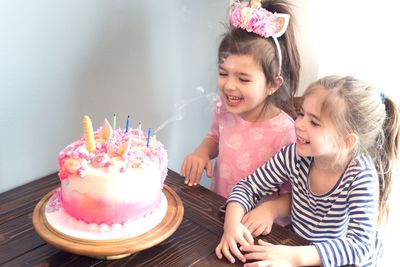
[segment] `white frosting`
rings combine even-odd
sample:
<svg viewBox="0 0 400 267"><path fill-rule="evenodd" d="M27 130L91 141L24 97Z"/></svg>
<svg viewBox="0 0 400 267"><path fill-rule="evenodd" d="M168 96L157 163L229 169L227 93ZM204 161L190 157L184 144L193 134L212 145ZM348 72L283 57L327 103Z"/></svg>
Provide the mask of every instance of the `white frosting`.
<svg viewBox="0 0 400 267"><path fill-rule="evenodd" d="M163 182L160 178L160 173L159 166L143 166L142 168L128 169L122 173L120 171L113 168L93 168L92 166L88 166L83 178L78 175L71 175L68 180L63 181L62 186L64 195L74 191L90 196L97 199L112 200L113 202L128 201L138 202L145 199L154 199L160 195L160 191L162 188Z"/></svg>

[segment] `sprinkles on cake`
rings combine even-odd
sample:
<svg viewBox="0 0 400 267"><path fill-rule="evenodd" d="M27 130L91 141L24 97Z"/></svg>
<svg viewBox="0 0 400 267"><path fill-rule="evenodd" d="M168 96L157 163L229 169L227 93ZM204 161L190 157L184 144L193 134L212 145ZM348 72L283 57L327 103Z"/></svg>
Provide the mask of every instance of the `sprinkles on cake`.
<svg viewBox="0 0 400 267"><path fill-rule="evenodd" d="M61 180L67 179L70 174L77 174L81 176L85 174L86 167L90 165L95 168L118 168L122 174L128 168L140 168L142 164L146 164L147 159L151 160L160 159L164 156L162 152L163 147L162 143L158 142L155 137L147 136L150 134L142 131L140 126L135 129L126 127L125 129L113 129L109 122L105 119L102 127L95 131L92 128L92 122L88 116L84 116L83 123L84 134L80 139L68 146L60 152L58 159L59 169L59 176Z"/></svg>

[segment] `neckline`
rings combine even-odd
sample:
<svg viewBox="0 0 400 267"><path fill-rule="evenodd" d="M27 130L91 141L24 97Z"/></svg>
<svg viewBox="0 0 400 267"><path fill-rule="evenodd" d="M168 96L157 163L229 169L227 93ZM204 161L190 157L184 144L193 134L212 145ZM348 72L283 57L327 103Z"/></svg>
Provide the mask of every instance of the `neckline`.
<svg viewBox="0 0 400 267"><path fill-rule="evenodd" d="M319 194L314 193L311 188L310 181L310 175L312 167L314 163L314 158L311 159L311 160L309 169L307 175L307 186L308 190L313 196L321 198L331 195L337 188L343 179L345 175L345 174L349 167L352 160L350 160L348 164L346 166L343 171L340 175L334 186L325 193Z"/></svg>

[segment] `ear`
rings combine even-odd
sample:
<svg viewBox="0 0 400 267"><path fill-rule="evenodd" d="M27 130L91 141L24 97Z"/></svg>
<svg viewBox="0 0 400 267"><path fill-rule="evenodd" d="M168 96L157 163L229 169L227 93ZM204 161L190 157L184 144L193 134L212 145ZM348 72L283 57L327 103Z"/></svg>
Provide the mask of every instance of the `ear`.
<svg viewBox="0 0 400 267"><path fill-rule="evenodd" d="M278 90L283 83L283 77L279 75L280 76L276 76L274 80L274 83L269 83L266 87L266 92L268 96L273 94L277 90Z"/></svg>
<svg viewBox="0 0 400 267"><path fill-rule="evenodd" d="M358 136L356 134L352 133L346 136L344 142L345 140L345 145L347 149L351 150L356 145L358 141Z"/></svg>

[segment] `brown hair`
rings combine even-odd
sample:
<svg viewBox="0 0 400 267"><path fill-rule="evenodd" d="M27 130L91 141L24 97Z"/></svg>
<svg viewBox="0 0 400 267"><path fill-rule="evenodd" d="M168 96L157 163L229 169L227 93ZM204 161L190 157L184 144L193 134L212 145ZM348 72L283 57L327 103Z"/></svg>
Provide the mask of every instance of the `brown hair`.
<svg viewBox="0 0 400 267"><path fill-rule="evenodd" d="M323 87L328 93L321 107L321 118L328 118L327 121L333 125L332 130L341 137L339 140L343 140L346 135L353 133L358 137L357 142L352 151L353 157L363 153L368 153L374 161L379 179L380 187L380 211L378 221L380 222L387 218L388 212L388 199L394 175L394 166L399 156L400 140L400 111L398 107L391 99L380 94L375 90L366 82L350 76L327 76L311 84L305 92L304 97L310 94L317 88ZM340 153L339 154L336 162L340 162L344 155ZM344 146L344 143L338 145Z"/></svg>
<svg viewBox="0 0 400 267"><path fill-rule="evenodd" d="M266 99L262 112L264 112L268 102L272 103L283 109L290 114L294 112L294 107L290 106L298 88L300 72L300 58L297 47L294 28L295 21L289 4L284 0L267 0L262 2L262 7L271 12L285 13L290 15L289 25L286 31L282 36L278 38L282 54L282 66L280 71L277 48L272 38L265 38L258 35L239 28L231 28L222 36L222 40L219 46L218 53L218 61L221 62L230 55L250 55L259 63L262 68L268 84L275 84L275 79L280 73L284 81L281 87L272 95Z"/></svg>

